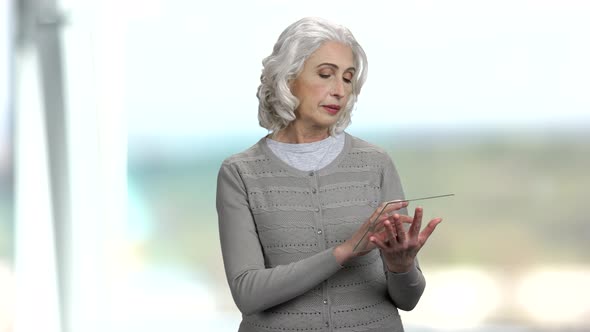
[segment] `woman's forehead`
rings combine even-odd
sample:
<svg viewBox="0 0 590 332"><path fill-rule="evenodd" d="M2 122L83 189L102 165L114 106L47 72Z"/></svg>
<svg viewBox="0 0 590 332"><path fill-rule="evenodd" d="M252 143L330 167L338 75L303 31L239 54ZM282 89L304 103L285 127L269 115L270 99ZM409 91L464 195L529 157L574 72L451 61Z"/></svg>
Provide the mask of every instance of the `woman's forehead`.
<svg viewBox="0 0 590 332"><path fill-rule="evenodd" d="M307 60L306 63L315 67L325 64L330 65L334 65L339 68L345 70L354 67L354 60L352 50L349 46L338 42L330 41L321 45Z"/></svg>

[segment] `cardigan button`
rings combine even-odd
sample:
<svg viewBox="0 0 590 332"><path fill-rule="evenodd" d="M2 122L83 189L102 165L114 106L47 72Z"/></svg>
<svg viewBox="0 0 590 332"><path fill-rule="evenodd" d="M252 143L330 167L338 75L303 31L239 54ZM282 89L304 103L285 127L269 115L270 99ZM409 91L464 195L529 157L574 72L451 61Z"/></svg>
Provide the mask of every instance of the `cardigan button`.
<svg viewBox="0 0 590 332"><path fill-rule="evenodd" d="M312 170L310 173L309 171L309 176L314 176L314 172Z"/></svg>
<svg viewBox="0 0 590 332"><path fill-rule="evenodd" d="M327 305L328 304L328 300L326 299L324 299L323 302L324 305Z"/></svg>
<svg viewBox="0 0 590 332"><path fill-rule="evenodd" d="M321 235L322 234L322 230L321 229L317 231L317 234Z"/></svg>

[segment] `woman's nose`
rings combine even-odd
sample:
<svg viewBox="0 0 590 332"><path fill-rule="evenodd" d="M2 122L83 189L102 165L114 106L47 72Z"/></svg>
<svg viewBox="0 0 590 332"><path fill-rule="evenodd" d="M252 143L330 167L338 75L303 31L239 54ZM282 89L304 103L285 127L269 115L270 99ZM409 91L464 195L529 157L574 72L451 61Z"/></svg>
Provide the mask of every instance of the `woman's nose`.
<svg viewBox="0 0 590 332"><path fill-rule="evenodd" d="M331 94L336 97L340 98L344 97L345 91L344 83L343 82L339 80L335 80L333 85L332 88Z"/></svg>

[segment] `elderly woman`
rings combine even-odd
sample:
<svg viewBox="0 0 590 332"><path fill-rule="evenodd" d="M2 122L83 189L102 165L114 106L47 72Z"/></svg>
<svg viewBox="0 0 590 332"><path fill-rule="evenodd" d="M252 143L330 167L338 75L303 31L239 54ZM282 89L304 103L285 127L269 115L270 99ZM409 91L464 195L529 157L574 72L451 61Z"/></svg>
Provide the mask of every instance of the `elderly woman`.
<svg viewBox="0 0 590 332"><path fill-rule="evenodd" d="M422 210L417 208L413 217L407 216L406 203L389 204L379 216L383 202L403 198L402 185L392 161L382 149L343 132L350 122L351 113L367 75L366 54L347 28L316 18L305 18L292 24L280 35L271 55L264 60L259 90L259 122L270 133L247 150L232 156L223 162L218 177L217 198L220 238L226 275L235 303L243 315L240 331L404 331L398 310L413 310L423 292L425 281L415 256L442 219L434 219L421 231ZM408 229L402 223L411 223Z"/></svg>

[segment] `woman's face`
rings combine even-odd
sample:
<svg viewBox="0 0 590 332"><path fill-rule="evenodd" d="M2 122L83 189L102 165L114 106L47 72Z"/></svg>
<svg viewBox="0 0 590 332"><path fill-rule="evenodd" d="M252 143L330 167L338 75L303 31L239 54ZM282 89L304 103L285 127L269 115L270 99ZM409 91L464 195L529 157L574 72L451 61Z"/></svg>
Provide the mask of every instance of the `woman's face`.
<svg viewBox="0 0 590 332"><path fill-rule="evenodd" d="M340 43L331 41L325 43L312 54L305 62L303 70L296 79L290 82L291 93L301 101L295 112L298 122L308 128L321 129L326 129L336 123L344 109L352 92L352 81L355 71L352 51L350 47Z"/></svg>

